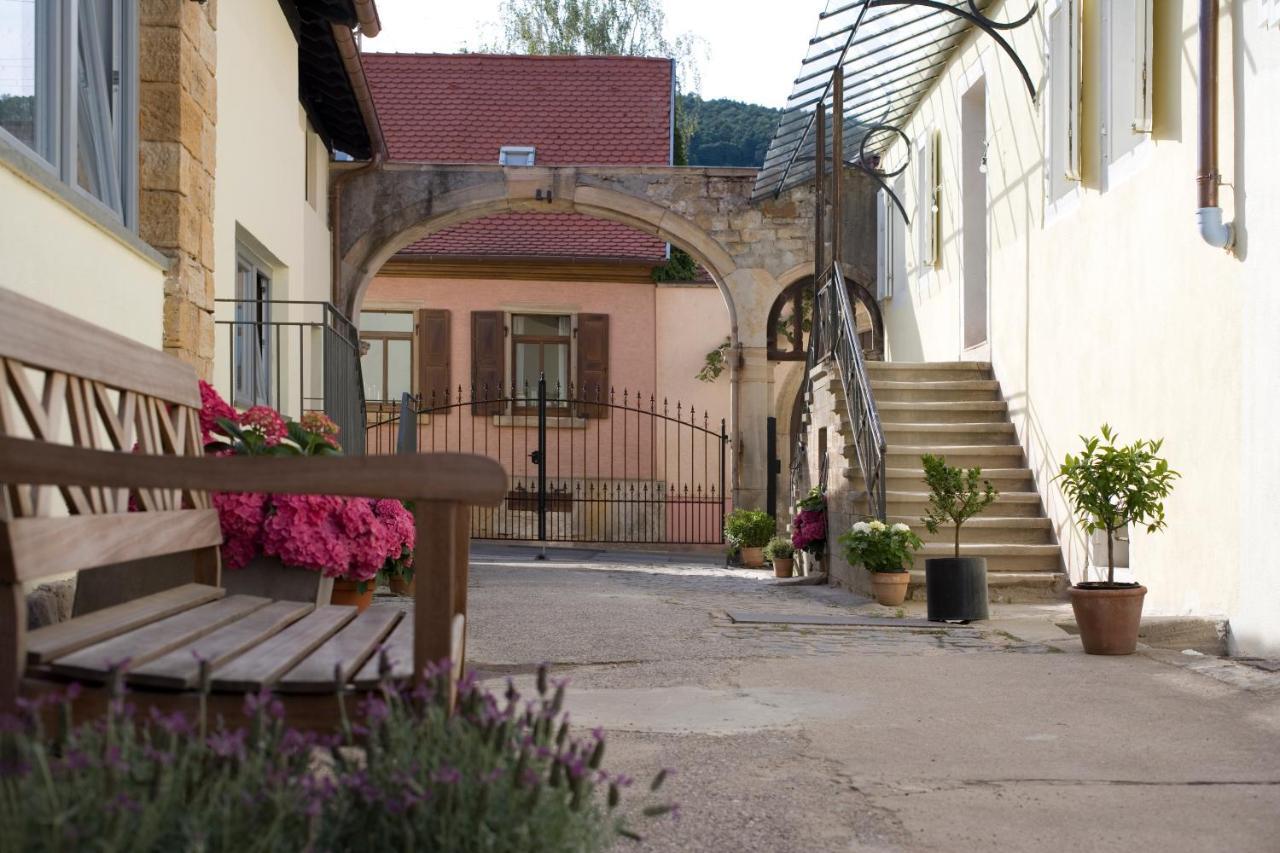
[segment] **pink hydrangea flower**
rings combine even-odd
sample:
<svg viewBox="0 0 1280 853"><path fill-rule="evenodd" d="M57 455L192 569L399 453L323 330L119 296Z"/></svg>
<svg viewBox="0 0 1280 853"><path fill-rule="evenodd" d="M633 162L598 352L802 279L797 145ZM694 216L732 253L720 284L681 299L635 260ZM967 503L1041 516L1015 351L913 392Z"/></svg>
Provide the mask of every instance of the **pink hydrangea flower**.
<svg viewBox="0 0 1280 853"><path fill-rule="evenodd" d="M212 434L221 432L216 421L220 419L227 419L237 423L238 417L236 410L225 401L211 385L203 380L199 380L199 391L201 398L201 407L199 415L203 443L208 444L212 439Z"/></svg>
<svg viewBox="0 0 1280 853"><path fill-rule="evenodd" d="M276 410L268 406L258 405L249 409L240 416L240 423L242 427L256 430L262 433L268 446L273 446L280 443L288 434L285 420Z"/></svg>
<svg viewBox="0 0 1280 853"><path fill-rule="evenodd" d="M264 524L267 514L267 495L243 493L213 493L212 498L213 505L218 512L224 541L222 552L227 569L240 569L247 565L260 552Z"/></svg>
<svg viewBox="0 0 1280 853"><path fill-rule="evenodd" d="M337 440L340 430L336 423L324 413L316 411L304 412L299 424L307 431L321 436L324 441L335 448L341 448Z"/></svg>

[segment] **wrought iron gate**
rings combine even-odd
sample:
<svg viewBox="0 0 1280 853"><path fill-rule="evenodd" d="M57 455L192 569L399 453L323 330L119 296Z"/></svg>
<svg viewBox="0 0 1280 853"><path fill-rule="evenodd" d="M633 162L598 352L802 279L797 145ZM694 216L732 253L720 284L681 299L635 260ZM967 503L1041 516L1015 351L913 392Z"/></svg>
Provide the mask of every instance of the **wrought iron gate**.
<svg viewBox="0 0 1280 853"><path fill-rule="evenodd" d="M471 526L473 538L552 542L712 544L723 543L727 435L723 418L715 429L707 412L628 392L586 395L548 385L542 378L535 391L464 394L463 390L424 400L412 399L398 411L371 412L366 435L367 453L396 453L397 441L422 452L465 452L490 456L501 463L509 476L508 496L498 508L472 508ZM400 423L407 416L417 421L407 441Z"/></svg>

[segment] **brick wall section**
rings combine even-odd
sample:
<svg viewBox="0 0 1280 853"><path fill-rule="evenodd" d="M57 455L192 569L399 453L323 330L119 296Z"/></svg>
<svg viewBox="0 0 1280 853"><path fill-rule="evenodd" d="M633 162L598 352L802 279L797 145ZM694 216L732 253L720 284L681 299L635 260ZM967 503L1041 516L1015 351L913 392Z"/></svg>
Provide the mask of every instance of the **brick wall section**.
<svg viewBox="0 0 1280 853"><path fill-rule="evenodd" d="M214 291L213 194L215 167L216 97L216 0L202 4L185 0L140 0L140 236L170 259L164 290L164 349L195 366L202 377L210 377L214 350Z"/></svg>

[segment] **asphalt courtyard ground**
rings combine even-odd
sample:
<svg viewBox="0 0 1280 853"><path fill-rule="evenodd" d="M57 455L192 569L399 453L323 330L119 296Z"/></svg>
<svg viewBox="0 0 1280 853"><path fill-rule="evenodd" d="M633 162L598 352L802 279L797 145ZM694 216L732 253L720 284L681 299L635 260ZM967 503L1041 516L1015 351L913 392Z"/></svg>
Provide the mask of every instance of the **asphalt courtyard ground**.
<svg viewBox="0 0 1280 853"><path fill-rule="evenodd" d="M534 561L528 549L480 547L474 553L470 594L469 663L496 687L510 677L529 687L537 662L548 661L554 674L571 677L567 704L575 726L604 726L609 732L606 766L645 780L660 767L676 768L667 793L681 805L680 818L644 824L645 841L621 847L643 851L915 851L919 850L1280 851L1280 676L1250 666L1169 652L1110 658L1085 656L1076 640L1051 625L1052 608L995 608L993 622L970 628L838 627L802 623L859 614L895 617L899 614L829 586L777 586L765 573L729 569L698 559L552 550L547 561ZM727 616L747 611L801 621L778 624L739 624Z"/></svg>

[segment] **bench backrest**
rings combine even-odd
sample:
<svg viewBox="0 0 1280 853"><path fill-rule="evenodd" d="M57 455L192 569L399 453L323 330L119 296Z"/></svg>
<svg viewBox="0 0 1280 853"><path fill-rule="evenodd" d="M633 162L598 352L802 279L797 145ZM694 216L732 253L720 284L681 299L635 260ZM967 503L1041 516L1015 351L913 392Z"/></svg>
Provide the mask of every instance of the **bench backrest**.
<svg viewBox="0 0 1280 853"><path fill-rule="evenodd" d="M12 292L0 288L0 434L94 449L169 455L202 455L203 447L198 415L201 402L195 369L169 355ZM7 482L0 470L0 579L19 583L53 575L217 546L222 543L216 514L206 493L152 488L131 493L121 489L39 486ZM211 578L217 577L215 552Z"/></svg>

